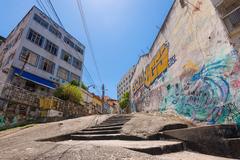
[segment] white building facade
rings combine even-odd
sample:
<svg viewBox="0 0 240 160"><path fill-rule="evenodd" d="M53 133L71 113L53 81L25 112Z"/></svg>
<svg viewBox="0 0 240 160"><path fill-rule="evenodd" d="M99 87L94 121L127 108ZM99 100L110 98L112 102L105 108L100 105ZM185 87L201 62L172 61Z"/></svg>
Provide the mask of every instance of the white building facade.
<svg viewBox="0 0 240 160"><path fill-rule="evenodd" d="M125 94L123 93L130 92L131 88L130 86L131 80L135 71L135 64L134 66L130 68L128 72L124 75L120 81L117 86L117 96L118 100Z"/></svg>
<svg viewBox="0 0 240 160"><path fill-rule="evenodd" d="M10 83L34 92L40 92L46 94L51 93L51 91L60 85L74 80L81 81L82 77L84 57L84 45L82 44L51 19L44 14L41 10L34 6L9 35L6 39L6 42L0 46L0 81L4 83Z"/></svg>

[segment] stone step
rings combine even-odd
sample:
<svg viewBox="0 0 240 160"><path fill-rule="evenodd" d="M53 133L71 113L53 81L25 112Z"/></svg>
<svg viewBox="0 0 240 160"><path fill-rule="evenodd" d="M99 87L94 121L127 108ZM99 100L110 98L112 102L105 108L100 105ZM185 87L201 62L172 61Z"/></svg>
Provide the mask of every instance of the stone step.
<svg viewBox="0 0 240 160"><path fill-rule="evenodd" d="M170 153L157 156L156 157L155 155L156 159L167 160L234 160L232 159L216 156L208 155L195 152L187 151L182 151L180 152Z"/></svg>
<svg viewBox="0 0 240 160"><path fill-rule="evenodd" d="M183 151L185 150L185 146L183 142L177 141L159 141L160 143L155 144L150 141L148 142L150 143L140 147L138 146L129 147L127 148L136 151L145 153L153 155L160 155L170 153L178 152Z"/></svg>
<svg viewBox="0 0 240 160"><path fill-rule="evenodd" d="M137 140L143 140L143 138L138 137L134 136L130 136L119 134L105 134L97 135L99 134L93 135L84 135L72 134L70 137L71 140L130 140L128 141Z"/></svg>
<svg viewBox="0 0 240 160"><path fill-rule="evenodd" d="M110 123L123 122L128 122L130 120L106 120L101 123L103 123L107 122Z"/></svg>
<svg viewBox="0 0 240 160"><path fill-rule="evenodd" d="M129 118L125 119L127 118L122 119L121 117L121 119L117 118L118 119L114 118L110 118L104 121L129 121L130 119L131 118L127 119Z"/></svg>
<svg viewBox="0 0 240 160"><path fill-rule="evenodd" d="M240 159L240 151L239 153L240 145L240 138L224 138L226 139L222 139L224 140L224 145L225 143L226 147L229 151L229 155L232 155L230 156L236 158Z"/></svg>
<svg viewBox="0 0 240 160"><path fill-rule="evenodd" d="M185 142L187 148L193 151L199 152L204 154L208 154L221 156L233 158L240 158L240 152L235 150L235 146L239 146L240 144L237 139L239 138L223 138L226 137L233 137L237 135L238 135L237 125L233 125L229 124L231 125L219 125L205 126L195 127L180 129L163 131L162 134L171 138L174 138Z"/></svg>
<svg viewBox="0 0 240 160"><path fill-rule="evenodd" d="M75 134L82 135L97 134L116 134L120 133L120 130L98 130L96 131L80 131L75 133Z"/></svg>
<svg viewBox="0 0 240 160"><path fill-rule="evenodd" d="M110 126L104 127L98 127L94 126L96 127L87 128L81 131L91 131L104 130L118 130L122 128L121 126L112 126L108 127Z"/></svg>
<svg viewBox="0 0 240 160"><path fill-rule="evenodd" d="M117 126L121 126L125 124L126 123L102 123L98 125L93 128L106 127Z"/></svg>

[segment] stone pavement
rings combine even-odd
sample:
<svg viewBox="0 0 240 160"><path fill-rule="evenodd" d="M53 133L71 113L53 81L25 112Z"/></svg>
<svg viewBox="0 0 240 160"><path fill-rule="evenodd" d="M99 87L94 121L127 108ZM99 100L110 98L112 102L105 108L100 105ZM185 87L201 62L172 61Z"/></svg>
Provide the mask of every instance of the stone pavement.
<svg viewBox="0 0 240 160"><path fill-rule="evenodd" d="M160 115L142 114L135 114L133 115L114 115L90 116L58 122L34 125L27 128L7 130L0 133L0 143L1 147L0 154L0 159L5 160L11 159L16 160L28 159L32 160L39 159L53 160L58 159L64 160L71 159L95 160L96 159L102 160L111 159L157 159L162 160L166 159L171 160L186 159L207 160L205 159L215 160L228 159L225 158L201 154L188 151L184 151L185 147L183 142L170 139L160 140L154 140L156 131L167 129L163 126L180 127L184 127L192 125L185 120L176 118L168 121L168 125L160 121ZM138 128L138 137L131 133L136 133L136 129L130 128L133 127L136 120L143 122ZM85 135L95 135L90 138L79 138L75 139L76 135L79 137L89 137ZM110 140L105 140L107 136L111 137ZM186 124L174 126L173 124ZM150 131L148 127L152 127Z"/></svg>

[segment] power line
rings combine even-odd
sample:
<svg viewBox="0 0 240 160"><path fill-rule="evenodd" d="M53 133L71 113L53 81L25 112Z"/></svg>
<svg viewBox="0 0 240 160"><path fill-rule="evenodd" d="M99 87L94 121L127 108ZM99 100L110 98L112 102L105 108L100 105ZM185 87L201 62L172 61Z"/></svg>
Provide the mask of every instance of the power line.
<svg viewBox="0 0 240 160"><path fill-rule="evenodd" d="M55 10L53 5L50 0L47 0L47 1L50 6L50 8L53 12L55 16L58 20L58 21L61 26L61 27L65 28L64 27L58 15L57 14L56 10ZM36 0L41 9L46 12L47 15L51 18L50 14L49 13L41 0ZM90 73L84 64L83 62L83 65L89 76L92 82L96 87L97 92L100 94L100 92L97 85L95 84L93 79ZM79 54L78 55L77 53L78 58L82 59L81 58Z"/></svg>
<svg viewBox="0 0 240 160"><path fill-rule="evenodd" d="M55 17L56 17L58 22L61 26L62 27L64 28L63 24L60 19L59 16L58 16L56 11L51 1L52 0L47 0L48 4L49 4L50 8L53 12Z"/></svg>
<svg viewBox="0 0 240 160"><path fill-rule="evenodd" d="M92 82L96 87L96 89L99 95L100 95L100 89L99 91L98 87L94 81L90 73L84 64L83 63L83 67L84 67Z"/></svg>
<svg viewBox="0 0 240 160"><path fill-rule="evenodd" d="M36 0L38 4L42 10L43 11L51 18L51 17L45 6L41 0Z"/></svg>
<svg viewBox="0 0 240 160"><path fill-rule="evenodd" d="M100 73L96 60L94 52L92 45L92 43L90 37L90 36L87 25L84 12L83 10L83 6L82 5L81 0L76 0L79 12L81 16L84 29L87 39L91 55L92 55L93 61L94 62L98 77L101 83L102 83L102 81Z"/></svg>

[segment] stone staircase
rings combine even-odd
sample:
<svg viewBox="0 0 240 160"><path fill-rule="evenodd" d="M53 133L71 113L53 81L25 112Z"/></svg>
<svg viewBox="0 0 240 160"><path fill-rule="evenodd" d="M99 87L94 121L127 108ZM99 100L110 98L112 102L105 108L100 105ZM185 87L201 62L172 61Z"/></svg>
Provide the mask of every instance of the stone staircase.
<svg viewBox="0 0 240 160"><path fill-rule="evenodd" d="M132 117L131 115L115 115L104 121L101 124L91 127L85 129L71 134L68 137L68 139L78 141L89 141L97 143L106 143L106 139L110 143L118 143L117 146L120 146L128 149L153 155L158 155L166 153L170 153L182 151L185 149L184 144L182 141L175 140L171 139L167 140L165 138L156 136L149 137L146 139L140 137L128 135L121 134L121 130L124 124L129 121ZM177 126L173 126L167 127L167 129L174 128L179 128L179 124L175 125ZM182 127L181 124L180 127Z"/></svg>
<svg viewBox="0 0 240 160"><path fill-rule="evenodd" d="M188 126L184 124L173 124L165 125L159 132L159 133L146 138L139 137L130 135L126 135L121 132L123 125L131 119L133 115L114 115L98 125L91 127L70 134L49 138L42 141L55 141L53 142L65 141L63 142L69 141L70 145L74 140L74 143L80 143L83 141L88 141L88 144L98 145L101 144L126 148L131 150L145 153L153 155L165 155L177 153L182 154L187 150L198 152L205 154L215 155L232 158L240 158L240 155L238 151L240 147L240 134L239 130L236 126L232 125L221 125L197 127L188 128Z"/></svg>
<svg viewBox="0 0 240 160"><path fill-rule="evenodd" d="M142 140L142 138L131 136L121 134L121 130L123 125L132 118L131 117L130 115L117 115L111 117L100 124L99 125L88 128L85 129L74 133L70 135L70 139L75 140L116 140Z"/></svg>

